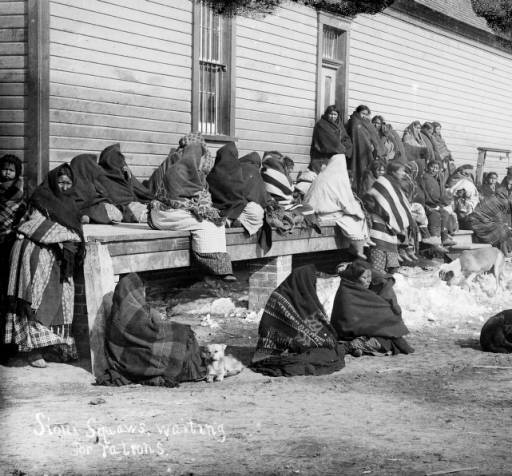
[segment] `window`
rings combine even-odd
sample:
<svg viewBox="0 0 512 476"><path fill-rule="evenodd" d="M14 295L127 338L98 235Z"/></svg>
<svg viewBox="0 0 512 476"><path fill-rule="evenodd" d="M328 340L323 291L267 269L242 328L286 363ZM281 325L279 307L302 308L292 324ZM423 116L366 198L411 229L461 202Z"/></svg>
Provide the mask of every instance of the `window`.
<svg viewBox="0 0 512 476"><path fill-rule="evenodd" d="M213 13L209 7L198 0L195 4L194 21L194 52L193 83L193 129L214 140L233 137L234 133L233 109L234 105L234 70L233 21Z"/></svg>
<svg viewBox="0 0 512 476"><path fill-rule="evenodd" d="M328 105L335 104L342 115L344 120L346 116L347 96L347 75L348 71L347 66L349 31L349 24L342 20L324 13L319 13L318 56L318 68L317 115L321 116Z"/></svg>

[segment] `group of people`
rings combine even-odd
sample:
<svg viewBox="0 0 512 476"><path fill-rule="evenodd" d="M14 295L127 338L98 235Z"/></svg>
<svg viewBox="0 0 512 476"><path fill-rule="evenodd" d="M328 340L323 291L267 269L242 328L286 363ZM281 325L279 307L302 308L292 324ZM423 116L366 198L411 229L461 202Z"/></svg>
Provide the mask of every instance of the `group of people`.
<svg viewBox="0 0 512 476"><path fill-rule="evenodd" d="M74 302L74 275L86 255L82 224L128 222L147 223L150 228L177 231L190 231L193 257L206 274L230 282L236 280L226 245L225 227L240 226L250 235L258 235L258 242L266 251L272 244L272 228L285 233L299 225L319 230L318 225L335 223L360 264L366 262L373 272L388 276L403 262L416 260L420 243L440 247L451 243L450 233L463 224L470 227L481 240L506 249L510 238L508 190L512 189L512 168L500 187L494 174L487 174L483 190L477 191L469 165L454 169L451 155L440 133L441 124L413 122L405 131L402 140L381 115L372 117L368 106L358 106L344 128L335 106L329 106L313 130L310 166L292 181L293 160L278 151L265 152L262 157L256 152L240 157L235 143L229 142L212 154L200 133L190 133L182 138L148 180L142 183L132 174L118 143L105 148L97 159L94 154L81 154L50 171L44 181L27 200L23 191L22 162L12 154L0 158L0 232L2 269L9 271L1 275L2 341L27 354L28 362L35 367L46 367L44 353L63 360L76 358L76 349L71 332ZM372 337L385 338L389 335L365 335L362 347L379 347ZM296 283L292 285L305 295L310 292ZM379 342L383 348L390 348L388 343Z"/></svg>

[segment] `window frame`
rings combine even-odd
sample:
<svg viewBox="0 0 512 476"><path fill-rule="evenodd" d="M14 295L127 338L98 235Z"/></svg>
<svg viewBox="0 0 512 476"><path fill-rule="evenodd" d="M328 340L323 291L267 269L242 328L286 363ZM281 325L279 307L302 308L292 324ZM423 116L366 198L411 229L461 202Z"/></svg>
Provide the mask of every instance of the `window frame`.
<svg viewBox="0 0 512 476"><path fill-rule="evenodd" d="M224 21L228 23L224 33L224 44L227 44L229 49L226 61L228 70L226 90L229 91L224 99L227 103L223 112L229 115L227 118L228 124L228 134L218 134L214 135L206 134L202 134L206 140L214 142L222 142L235 141L235 112L236 82L236 45L235 41L236 35L236 23L234 18L228 18L224 17ZM199 131L200 109L200 61L201 17L200 0L193 1L193 32L192 55L192 111L191 118L193 131Z"/></svg>
<svg viewBox="0 0 512 476"><path fill-rule="evenodd" d="M335 100L335 104L341 115L344 123L348 116L348 91L349 69L349 53L351 21L323 12L318 12L317 64L317 75L316 114L319 119L324 112L321 95L322 66L325 64L338 66L338 69L341 68L341 72L337 72L335 88L336 93ZM344 61L323 60L324 33L324 26L336 29L344 32L345 38L345 50L343 53Z"/></svg>

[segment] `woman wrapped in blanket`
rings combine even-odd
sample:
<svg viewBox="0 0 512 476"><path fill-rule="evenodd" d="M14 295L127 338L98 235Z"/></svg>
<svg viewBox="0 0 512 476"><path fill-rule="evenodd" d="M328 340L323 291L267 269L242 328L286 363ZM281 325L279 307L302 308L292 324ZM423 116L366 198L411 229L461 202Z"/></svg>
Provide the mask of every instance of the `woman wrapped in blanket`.
<svg viewBox="0 0 512 476"><path fill-rule="evenodd" d="M374 244L370 241L367 220L359 200L354 194L350 186L345 157L342 153L331 157L326 167L318 176L309 189L304 199L307 204L311 206L318 216L320 224L334 221L358 256L365 260L364 247Z"/></svg>
<svg viewBox="0 0 512 476"><path fill-rule="evenodd" d="M392 235L394 243L398 246L399 257L407 262L418 260L414 252L417 247L417 228L411 212L411 206L405 194L402 189L401 185L405 175L405 166L399 162L393 161L387 165L387 174L378 178L374 183L369 192L386 215L381 217L386 221L386 225L391 233L386 238L387 242Z"/></svg>
<svg viewBox="0 0 512 476"><path fill-rule="evenodd" d="M413 161L417 163L419 170L419 176L422 175L426 167L427 162L429 159L429 150L421 134L421 123L418 121L413 121L410 125L405 128L402 138L404 148L408 161Z"/></svg>
<svg viewBox="0 0 512 476"><path fill-rule="evenodd" d="M251 196L252 189L246 186L241 164L238 157L238 151L234 142L229 142L218 150L213 168L207 176L207 180L213 204L219 211L221 216L225 217L229 226L236 220L245 228L249 235L253 235L262 227L264 218L264 210L256 197Z"/></svg>
<svg viewBox="0 0 512 476"><path fill-rule="evenodd" d="M467 222L478 240L483 243L488 243L500 249L507 256L512 250L512 230L509 225L509 219L512 209L512 202L507 193L504 189L499 189L496 194L482 199L478 204L473 212L467 218Z"/></svg>
<svg viewBox="0 0 512 476"><path fill-rule="evenodd" d="M100 153L99 164L103 169L105 173L97 177L99 181L109 193L109 199L122 212L123 218L123 222L128 222L143 223L147 222L147 205L154 197L152 193L134 177L126 162L124 155L120 152L120 144L116 143L106 148Z"/></svg>
<svg viewBox="0 0 512 476"><path fill-rule="evenodd" d="M143 283L137 274L132 273L121 278L114 292L111 312L106 323L106 340L105 344L107 367L104 374L97 379L98 385L119 386L135 383L144 385L174 387L178 386L180 382L201 380L205 377L206 371L201 358L199 345L190 326L162 319L159 313L147 304Z"/></svg>
<svg viewBox="0 0 512 476"><path fill-rule="evenodd" d="M113 204L109 198L109 193L103 184L105 172L97 163L96 156L92 154L80 154L72 159L70 163L75 179L75 184L72 195L77 205L82 216L83 223L89 223L108 224L116 222L121 222L123 218L121 211Z"/></svg>
<svg viewBox="0 0 512 476"><path fill-rule="evenodd" d="M316 291L316 271L314 265L307 265L296 269L276 288L267 301L259 326L257 347L252 359L251 367L254 371L273 376L320 375L332 373L344 367L344 353L342 347L337 344L335 332L329 323Z"/></svg>
<svg viewBox="0 0 512 476"><path fill-rule="evenodd" d="M42 350L55 351L62 360L77 359L75 343L71 334L74 300L74 285L73 276L75 268L84 257L84 242L79 210L71 197L74 180L73 172L68 164L64 164L49 172L47 179L35 191L29 201L29 209L22 224L18 228L18 237L12 249L8 293L10 307L7 317L5 342L17 344L21 352L28 353L28 360L31 365L37 367L45 367L46 363L41 353Z"/></svg>
<svg viewBox="0 0 512 476"><path fill-rule="evenodd" d="M347 352L355 356L370 355L388 355L401 353L408 354L415 351L402 336L410 333L402 320L401 311L393 287L395 281L392 276L373 270L369 263L361 260L356 260L350 264L340 274L341 281L335 297L331 317L331 324L336 331L339 340L345 341Z"/></svg>
<svg viewBox="0 0 512 476"><path fill-rule="evenodd" d="M220 277L227 281L237 281L232 272L232 264L226 248L225 219L213 205L211 196L207 186L206 176L214 164L209 151L200 141L187 144L179 154L171 154L154 173L150 180L156 192L156 200L151 202L148 217L148 224L155 229L178 231L190 231L192 236L192 251L194 259L208 274Z"/></svg>

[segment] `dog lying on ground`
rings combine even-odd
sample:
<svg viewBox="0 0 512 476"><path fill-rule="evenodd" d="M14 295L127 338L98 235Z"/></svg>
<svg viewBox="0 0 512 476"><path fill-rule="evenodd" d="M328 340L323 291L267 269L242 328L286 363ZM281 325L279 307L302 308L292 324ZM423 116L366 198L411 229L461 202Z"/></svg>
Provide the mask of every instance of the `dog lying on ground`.
<svg viewBox="0 0 512 476"><path fill-rule="evenodd" d="M211 384L214 380L220 382L226 377L235 375L241 372L244 368L243 364L231 355L224 355L226 344L208 344L205 351L203 351L202 355L207 365L207 382Z"/></svg>
<svg viewBox="0 0 512 476"><path fill-rule="evenodd" d="M497 248L493 247L486 247L473 250L465 250L460 257L449 263L441 265L439 273L439 278L451 284L461 284L464 280L468 285L472 284L476 277L480 274L493 271L496 281L496 290L500 287L503 277L505 258L504 254Z"/></svg>
<svg viewBox="0 0 512 476"><path fill-rule="evenodd" d="M512 353L512 310L505 310L488 319L482 328L480 336L480 344L483 351L498 353Z"/></svg>

